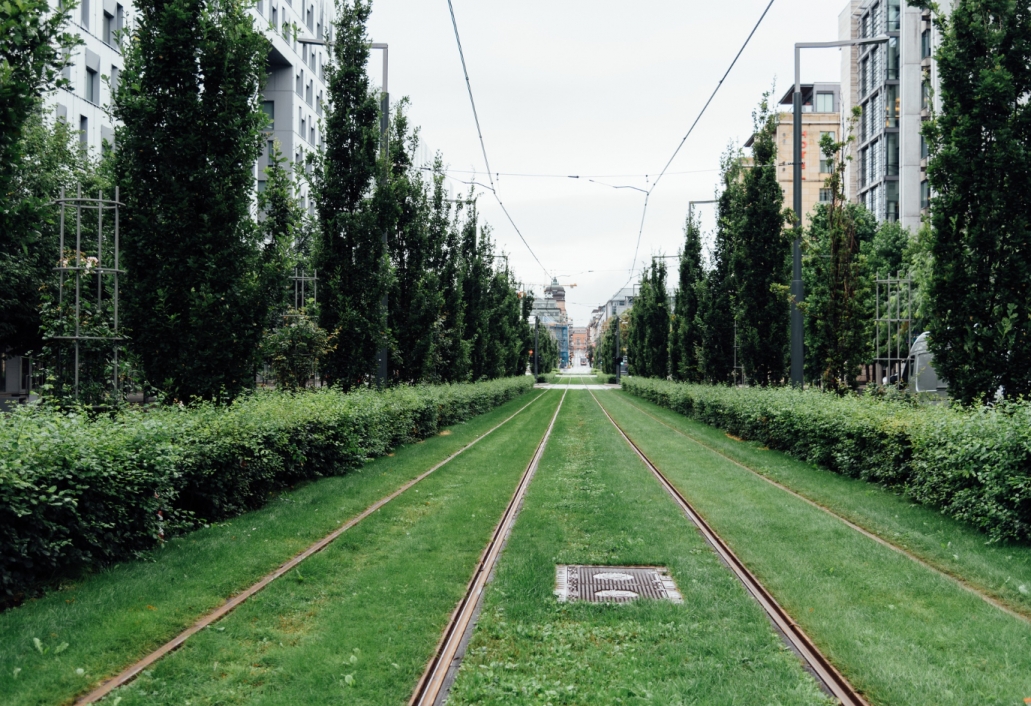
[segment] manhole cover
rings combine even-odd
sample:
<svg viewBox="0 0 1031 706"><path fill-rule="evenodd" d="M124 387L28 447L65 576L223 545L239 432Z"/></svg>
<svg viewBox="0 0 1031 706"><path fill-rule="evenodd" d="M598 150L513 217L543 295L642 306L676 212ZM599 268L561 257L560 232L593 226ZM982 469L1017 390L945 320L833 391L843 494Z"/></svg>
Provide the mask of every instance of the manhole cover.
<svg viewBox="0 0 1031 706"><path fill-rule="evenodd" d="M625 567L570 565L558 565L556 569L556 595L559 601L618 602L629 602L640 598L656 600L667 600L677 603L684 602L680 593L665 567Z"/></svg>

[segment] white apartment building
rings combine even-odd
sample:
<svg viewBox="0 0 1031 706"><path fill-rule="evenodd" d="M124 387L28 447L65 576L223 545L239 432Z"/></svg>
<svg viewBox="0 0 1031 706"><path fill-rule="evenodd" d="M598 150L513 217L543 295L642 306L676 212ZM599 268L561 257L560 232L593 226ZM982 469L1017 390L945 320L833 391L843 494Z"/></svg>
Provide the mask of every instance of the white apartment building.
<svg viewBox="0 0 1031 706"><path fill-rule="evenodd" d="M839 39L870 38L887 34L889 42L842 50L842 117L847 121L854 106L862 106L862 116L856 128L851 162L846 169L846 185L850 199L866 206L879 221L897 221L910 230L917 230L926 211L930 194L926 173L927 147L921 132L923 122L930 116L937 92L931 89L937 85L936 67L931 56L938 43L937 30L932 26L930 13L908 5L902 0L851 0L839 16ZM943 7L947 12L951 3L945 0Z"/></svg>
<svg viewBox="0 0 1031 706"><path fill-rule="evenodd" d="M272 44L268 57L268 76L263 96L263 108L271 120L265 149L255 168L256 188L264 188L264 169L267 165L269 149L273 141L278 141L280 150L290 164L302 161L306 153L318 149L322 142L320 119L326 103L325 71L328 61L327 44L334 17L334 4L328 0L259 0L251 13ZM95 154L114 146L114 122L109 112L113 90L117 88L124 60L119 46L120 33L131 28L133 11L132 0L80 0L80 6L74 11L69 29L77 33L85 42L69 56L71 65L63 71L71 86L52 93L47 99L55 114L79 129L82 145ZM301 183L301 204L311 213L315 208L306 195L307 186Z"/></svg>

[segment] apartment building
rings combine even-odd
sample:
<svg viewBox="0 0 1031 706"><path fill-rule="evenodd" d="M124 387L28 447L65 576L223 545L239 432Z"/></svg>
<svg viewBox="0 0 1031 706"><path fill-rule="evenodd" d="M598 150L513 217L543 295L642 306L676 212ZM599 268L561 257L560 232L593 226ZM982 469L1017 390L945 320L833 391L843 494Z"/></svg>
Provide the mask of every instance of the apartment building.
<svg viewBox="0 0 1031 706"><path fill-rule="evenodd" d="M811 212L820 203L831 202L832 191L825 186L834 169L834 160L825 158L820 147L824 135L830 135L833 140L839 139L841 132L841 92L839 83L801 84L802 100L802 203L803 225L808 225ZM784 208L794 208L794 176L793 169L794 151L793 96L793 85L779 102L785 112L780 112L776 138L777 151L776 162L777 179L784 193ZM741 165L752 169L753 163L750 157L745 157ZM745 148L752 148L755 138L754 134L745 144Z"/></svg>
<svg viewBox="0 0 1031 706"><path fill-rule="evenodd" d="M255 168L256 190L264 189L264 171L272 143L278 141L280 150L289 163L301 162L307 153L320 147L323 139L320 122L327 99L326 68L328 61L327 43L330 37L335 5L327 0L259 0L250 11L271 42L268 58L268 76L263 95L263 109L270 119L265 148ZM132 0L81 0L73 14L70 28L85 42L69 56L70 64L63 72L71 85L52 94L47 99L56 116L79 128L81 144L95 154L114 147L114 122L108 111L124 65L121 49L124 33L131 28L133 9ZM302 205L312 214L314 209L302 182L300 197Z"/></svg>
<svg viewBox="0 0 1031 706"><path fill-rule="evenodd" d="M850 39L888 36L887 42L842 50L842 116L849 116L854 105L862 108L862 115L856 127L851 162L847 169L846 185L850 199L866 206L879 221L897 221L910 230L919 229L930 195L926 172L927 146L920 129L935 107L937 76L932 54L939 40L929 11L910 6L902 0L851 0L839 16L839 39ZM952 3L946 0L942 4L943 11L949 11Z"/></svg>

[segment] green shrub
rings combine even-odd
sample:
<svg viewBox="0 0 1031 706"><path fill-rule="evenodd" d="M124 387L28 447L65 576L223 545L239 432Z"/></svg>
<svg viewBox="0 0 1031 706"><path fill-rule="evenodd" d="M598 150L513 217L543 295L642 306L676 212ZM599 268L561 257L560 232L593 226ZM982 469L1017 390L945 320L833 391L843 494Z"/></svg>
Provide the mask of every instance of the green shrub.
<svg viewBox="0 0 1031 706"><path fill-rule="evenodd" d="M487 411L531 389L532 379L526 376L482 383L395 388L384 392L362 390L346 394L334 389L292 393L263 391L241 398L226 408L207 403L191 408L128 409L114 416L93 419L44 407L20 407L11 415L0 415L0 604L12 601L41 584L89 568L135 557L156 545L163 535L185 531L198 524L222 519L264 505L270 493L305 479L343 474L405 442L430 436L439 429Z"/></svg>
<svg viewBox="0 0 1031 706"><path fill-rule="evenodd" d="M655 379L625 378L622 389L697 420L844 475L884 484L919 502L939 508L944 513L975 525L995 540L1031 541L1031 403L1008 403L992 407L963 408L949 405L921 405L867 395L838 396L814 390L800 391L789 388L740 388L672 383Z"/></svg>

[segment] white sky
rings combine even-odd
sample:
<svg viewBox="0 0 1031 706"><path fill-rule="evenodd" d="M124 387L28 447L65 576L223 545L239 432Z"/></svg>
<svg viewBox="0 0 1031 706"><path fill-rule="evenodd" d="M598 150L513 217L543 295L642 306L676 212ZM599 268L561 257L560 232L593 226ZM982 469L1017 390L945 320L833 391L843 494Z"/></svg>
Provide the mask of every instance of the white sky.
<svg viewBox="0 0 1031 706"><path fill-rule="evenodd" d="M769 0L638 0L618 2L611 0L453 0L491 169L501 173L497 191L531 247L551 274L579 287L567 290L568 310L576 325L586 325L591 310L611 297L629 278L645 195L630 189L615 190L582 179L517 177L504 174L617 175L600 181L646 189L676 148ZM837 19L845 0L775 0L770 12L651 199L634 273L654 254L675 254L680 245L689 201L713 199L719 156L730 141L744 142L752 132L751 111L775 80L778 98L791 87L794 42L837 40ZM374 0L368 32L373 41L390 44L390 98L411 97L410 117L430 151L440 150L456 179L487 180L446 0ZM491 224L499 247L509 254L515 274L526 283L543 284L547 279L488 192L479 199L481 219ZM840 53L832 50L803 52L802 81L839 81ZM374 51L369 72L379 83L382 58ZM711 207L702 206L703 228L712 229ZM455 193L469 188L453 180Z"/></svg>

